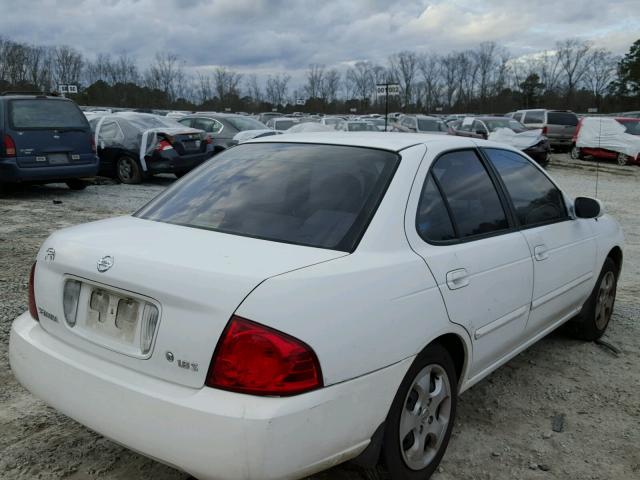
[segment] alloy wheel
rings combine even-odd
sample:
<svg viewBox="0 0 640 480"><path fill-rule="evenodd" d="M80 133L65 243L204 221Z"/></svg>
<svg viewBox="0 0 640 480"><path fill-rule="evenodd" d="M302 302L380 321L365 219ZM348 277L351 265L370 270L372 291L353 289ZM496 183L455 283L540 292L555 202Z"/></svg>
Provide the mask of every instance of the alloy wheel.
<svg viewBox="0 0 640 480"><path fill-rule="evenodd" d="M614 272L608 271L601 280L597 296L595 312L595 319L596 327L600 330L604 330L608 323L612 314L615 299L616 289L616 284Z"/></svg>
<svg viewBox="0 0 640 480"><path fill-rule="evenodd" d="M451 387L447 373L440 365L430 364L421 370L415 378L406 396L399 424L399 434L402 457L407 466L413 470L420 470L428 466L435 457L446 435L451 415Z"/></svg>

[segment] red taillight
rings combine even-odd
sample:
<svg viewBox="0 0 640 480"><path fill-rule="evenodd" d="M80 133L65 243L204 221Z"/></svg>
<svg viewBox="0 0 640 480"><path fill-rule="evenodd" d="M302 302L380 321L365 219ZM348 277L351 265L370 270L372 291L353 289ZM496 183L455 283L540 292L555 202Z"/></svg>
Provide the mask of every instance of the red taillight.
<svg viewBox="0 0 640 480"><path fill-rule="evenodd" d="M37 262L33 264L30 273L28 288L28 297L29 313L34 319L39 321L39 318L35 298L34 279Z"/></svg>
<svg viewBox="0 0 640 480"><path fill-rule="evenodd" d="M5 156L10 157L15 157L16 155L16 148L15 143L11 136L9 135L5 135L3 140L4 146Z"/></svg>
<svg viewBox="0 0 640 480"><path fill-rule="evenodd" d="M212 136L209 134L207 134L204 141L205 141L206 144L212 144L213 142Z"/></svg>
<svg viewBox="0 0 640 480"><path fill-rule="evenodd" d="M306 344L286 334L237 316L233 316L223 334L217 347L210 366L206 381L207 386L248 394L272 396L284 396L298 394L322 387L322 377L319 362L313 350Z"/></svg>
<svg viewBox="0 0 640 480"><path fill-rule="evenodd" d="M546 127L545 125L542 129L542 135L547 135L548 129L547 125Z"/></svg>
<svg viewBox="0 0 640 480"><path fill-rule="evenodd" d="M155 149L158 151L162 151L166 150L173 149L173 148L172 144L168 141L164 139L159 141Z"/></svg>

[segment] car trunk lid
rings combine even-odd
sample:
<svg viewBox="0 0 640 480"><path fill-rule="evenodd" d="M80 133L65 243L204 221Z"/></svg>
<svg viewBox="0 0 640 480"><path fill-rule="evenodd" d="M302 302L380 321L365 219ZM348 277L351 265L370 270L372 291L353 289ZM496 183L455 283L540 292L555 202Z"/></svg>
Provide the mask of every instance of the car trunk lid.
<svg viewBox="0 0 640 480"><path fill-rule="evenodd" d="M65 341L93 354L141 372L191 387L201 387L218 340L232 314L248 294L265 279L289 271L344 256L344 252L280 243L157 222L131 217L121 217L71 228L54 234L44 245L39 255L36 276L36 299L43 328ZM66 323L63 302L63 286L68 280L81 281L82 288L78 305L76 326L71 327ZM146 304L158 308L159 321L154 332L151 351L145 355L138 347ZM122 313L133 307L135 324L120 328L115 325L123 307ZM95 291L99 297L107 295L104 321L96 320L96 313L101 307L93 304Z"/></svg>

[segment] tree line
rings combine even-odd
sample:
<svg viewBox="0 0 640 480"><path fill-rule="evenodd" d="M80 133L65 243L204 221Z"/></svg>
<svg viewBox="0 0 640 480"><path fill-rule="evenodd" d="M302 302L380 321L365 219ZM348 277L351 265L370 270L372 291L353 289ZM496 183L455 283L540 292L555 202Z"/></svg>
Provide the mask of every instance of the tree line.
<svg viewBox="0 0 640 480"><path fill-rule="evenodd" d="M384 64L358 60L342 70L315 64L309 66L303 84L295 86L286 72L269 75L265 80L254 74L246 75L223 66L210 71L188 69L183 59L173 53L157 53L147 68L141 68L133 57L126 54L117 55L99 54L93 59L87 58L74 48L67 46L46 47L16 42L0 37L0 91L55 91L60 84L77 84L81 91L73 98L82 105L145 108L203 110L262 111L274 108L284 111L300 111L334 113L355 110L362 113L380 111L384 100L376 96L376 83L393 82L400 84L400 96L389 98L391 111L439 113L460 113L469 112L502 113L520 108L563 108L581 112L596 107L600 113L640 109L640 39L633 44L626 55L620 57L587 41L568 39L557 43L554 49L516 58L495 42L483 43L474 48L442 54L425 52L403 51L391 55Z"/></svg>

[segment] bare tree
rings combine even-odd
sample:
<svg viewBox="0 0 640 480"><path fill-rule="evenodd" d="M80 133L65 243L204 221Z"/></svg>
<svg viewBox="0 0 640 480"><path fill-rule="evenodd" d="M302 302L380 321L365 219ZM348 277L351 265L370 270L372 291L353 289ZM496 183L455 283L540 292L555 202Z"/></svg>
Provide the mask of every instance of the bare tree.
<svg viewBox="0 0 640 480"><path fill-rule="evenodd" d="M218 98L223 102L228 101L230 96L239 96L239 86L242 78L241 74L227 69L224 67L217 67L214 72L214 89Z"/></svg>
<svg viewBox="0 0 640 480"><path fill-rule="evenodd" d="M246 87L248 94L252 99L255 103L261 103L263 100L263 93L258 81L258 78L256 74L252 74L247 77Z"/></svg>
<svg viewBox="0 0 640 480"><path fill-rule="evenodd" d="M322 93L322 86L324 78L324 66L316 64L311 64L308 69L307 74L307 82L305 86L304 85L304 90L308 98L312 99L315 98L320 98Z"/></svg>
<svg viewBox="0 0 640 480"><path fill-rule="evenodd" d="M266 97L271 104L275 106L283 106L286 101L288 89L288 84L291 77L287 74L276 74L268 77L266 87Z"/></svg>
<svg viewBox="0 0 640 480"><path fill-rule="evenodd" d="M617 67L619 59L606 49L594 49L591 54L585 76L586 83L595 97L597 107L600 108L601 100L607 90L609 85L615 78L617 71Z"/></svg>
<svg viewBox="0 0 640 480"><path fill-rule="evenodd" d="M337 97L340 86L341 76L339 72L335 69L330 69L325 73L323 81L321 87L321 98L326 102L330 103L334 101Z"/></svg>
<svg viewBox="0 0 640 480"><path fill-rule="evenodd" d="M146 75L146 84L151 88L159 89L167 94L170 100L176 100L180 83L184 78L183 64L177 55L169 53L157 53L155 57L154 62L149 68Z"/></svg>
<svg viewBox="0 0 640 480"><path fill-rule="evenodd" d="M79 52L72 48L67 46L60 46L55 49L54 54L54 79L59 84L77 84L80 79L84 62L82 55Z"/></svg>
<svg viewBox="0 0 640 480"><path fill-rule="evenodd" d="M440 57L434 54L427 54L420 59L419 65L419 69L422 75L422 100L427 111L433 111L438 104L439 106L442 93L442 67L440 61Z"/></svg>
<svg viewBox="0 0 640 480"><path fill-rule="evenodd" d="M375 83L372 63L366 61L359 62L356 62L353 66L348 68L345 79L345 84L348 84L355 96L363 100L372 97L374 91Z"/></svg>
<svg viewBox="0 0 640 480"><path fill-rule="evenodd" d="M566 100L571 99L575 90L577 85L583 77L588 69L590 57L591 43L575 39L569 39L561 42L558 42L556 46L559 65L564 75L566 84Z"/></svg>
<svg viewBox="0 0 640 480"><path fill-rule="evenodd" d="M394 77L399 82L404 105L407 106L413 103L413 86L418 69L419 59L418 55L414 52L408 51L403 51L392 55L389 59L389 64L390 70Z"/></svg>

